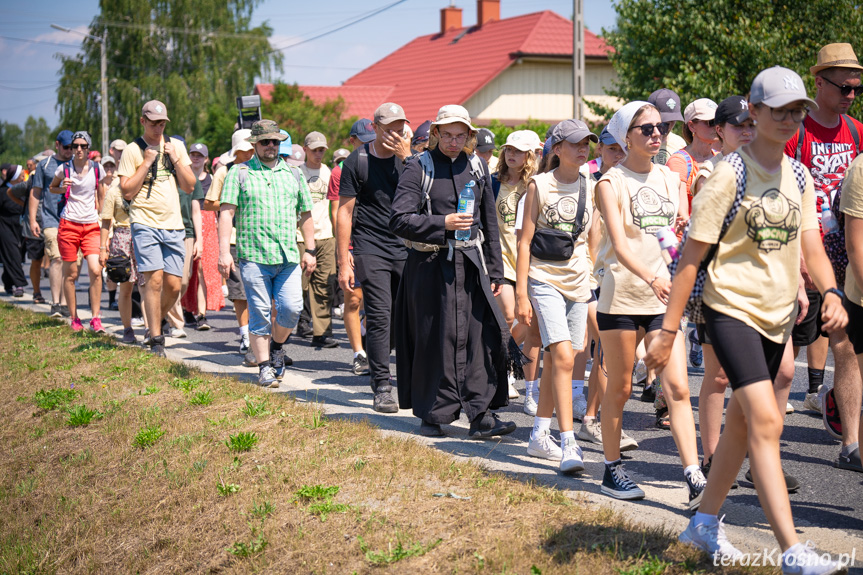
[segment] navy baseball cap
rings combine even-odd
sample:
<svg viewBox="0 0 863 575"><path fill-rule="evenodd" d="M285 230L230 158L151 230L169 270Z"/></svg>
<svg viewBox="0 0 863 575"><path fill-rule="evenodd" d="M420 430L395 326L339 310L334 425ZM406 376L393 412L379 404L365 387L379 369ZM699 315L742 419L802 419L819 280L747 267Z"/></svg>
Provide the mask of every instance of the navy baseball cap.
<svg viewBox="0 0 863 575"><path fill-rule="evenodd" d="M412 144L416 145L417 144L429 140L431 121L427 120L417 127L412 140Z"/></svg>
<svg viewBox="0 0 863 575"><path fill-rule="evenodd" d="M613 145L618 143L613 136L608 131L606 126L602 131L599 137L599 142L605 145Z"/></svg>
<svg viewBox="0 0 863 575"><path fill-rule="evenodd" d="M681 105L679 96L673 91L666 88L662 88L651 93L648 99L649 103L654 105L659 110L662 122L684 121L684 118L681 112Z"/></svg>
<svg viewBox="0 0 863 575"><path fill-rule="evenodd" d="M373 128L372 123L369 119L362 118L364 119L357 120L352 126L350 132L350 136L358 138L362 143L368 143L375 139L376 135Z"/></svg>
<svg viewBox="0 0 863 575"><path fill-rule="evenodd" d="M62 130L57 136L56 141L60 143L63 146L70 146L73 140L73 132L69 130Z"/></svg>

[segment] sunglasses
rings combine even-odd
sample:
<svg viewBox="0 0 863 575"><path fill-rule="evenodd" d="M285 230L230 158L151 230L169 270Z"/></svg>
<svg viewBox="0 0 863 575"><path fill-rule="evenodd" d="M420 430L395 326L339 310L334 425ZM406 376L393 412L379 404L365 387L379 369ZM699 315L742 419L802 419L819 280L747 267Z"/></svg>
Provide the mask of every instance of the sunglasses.
<svg viewBox="0 0 863 575"><path fill-rule="evenodd" d="M89 149L89 145L87 144L72 144L71 148L74 149Z"/></svg>
<svg viewBox="0 0 863 575"><path fill-rule="evenodd" d="M853 92L855 98L856 97L863 95L863 85L857 86L839 85L834 82L823 76L822 78L831 84L839 89L841 96L846 97Z"/></svg>
<svg viewBox="0 0 863 575"><path fill-rule="evenodd" d="M630 130L639 129L644 137L649 137L653 135L654 129L658 130L661 136L664 136L668 134L670 129L670 125L669 122L662 122L655 124L645 124L634 126Z"/></svg>
<svg viewBox="0 0 863 575"><path fill-rule="evenodd" d="M258 143L265 147L268 146L277 146L281 144L280 140L276 139L261 139L263 140L258 140Z"/></svg>
<svg viewBox="0 0 863 575"><path fill-rule="evenodd" d="M61 145L62 149L66 150L70 150L72 149L72 145Z"/></svg>

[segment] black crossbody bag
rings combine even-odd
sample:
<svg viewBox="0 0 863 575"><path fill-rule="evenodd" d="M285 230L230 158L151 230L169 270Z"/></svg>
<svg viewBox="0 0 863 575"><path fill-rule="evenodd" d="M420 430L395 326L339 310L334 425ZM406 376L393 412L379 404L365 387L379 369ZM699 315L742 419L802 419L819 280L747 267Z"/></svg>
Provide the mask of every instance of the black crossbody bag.
<svg viewBox="0 0 863 575"><path fill-rule="evenodd" d="M576 240L584 230L583 223L586 199L586 179L584 175L580 175L579 180L580 184L575 226L575 231L571 232L546 228L536 230L530 245L530 254L539 259L549 261L567 261L572 257Z"/></svg>

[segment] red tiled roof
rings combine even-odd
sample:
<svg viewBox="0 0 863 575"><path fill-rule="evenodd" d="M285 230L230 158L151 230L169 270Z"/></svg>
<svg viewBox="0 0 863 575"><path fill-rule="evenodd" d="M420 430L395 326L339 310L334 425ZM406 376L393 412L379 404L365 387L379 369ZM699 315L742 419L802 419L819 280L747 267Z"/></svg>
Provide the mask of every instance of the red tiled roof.
<svg viewBox="0 0 863 575"><path fill-rule="evenodd" d="M433 118L442 104L463 104L507 68L520 56L572 57L573 22L549 10L487 23L480 27L472 26L419 37L349 79L340 87L300 87L314 100L333 99L340 94L349 104L349 115L368 116L381 102L392 101L400 104L414 125ZM585 29L585 57L590 58L605 58L612 49L590 31ZM272 89L271 85L259 85L259 92L266 100Z"/></svg>

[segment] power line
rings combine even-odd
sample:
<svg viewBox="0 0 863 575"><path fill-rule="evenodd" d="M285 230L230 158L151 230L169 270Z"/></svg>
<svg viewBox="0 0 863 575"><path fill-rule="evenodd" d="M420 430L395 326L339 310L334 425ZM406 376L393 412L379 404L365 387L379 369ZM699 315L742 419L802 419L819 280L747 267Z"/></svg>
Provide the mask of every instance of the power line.
<svg viewBox="0 0 863 575"><path fill-rule="evenodd" d="M54 42L41 40L25 39L13 37L5 36L0 36L0 39L3 39L21 42L29 43L48 44L48 45L61 46L77 48L80 48L80 45L76 44L71 44Z"/></svg>
<svg viewBox="0 0 863 575"><path fill-rule="evenodd" d="M346 24L307 39L301 40L292 44L280 48L272 49L269 53L277 52L289 49L324 37L334 33L345 29L379 14L407 1L408 0L397 0L397 1L347 23Z"/></svg>
<svg viewBox="0 0 863 575"><path fill-rule="evenodd" d="M0 85L0 89L15 91L39 91L55 87L60 83L56 83L56 82L49 85L37 87L15 87Z"/></svg>

